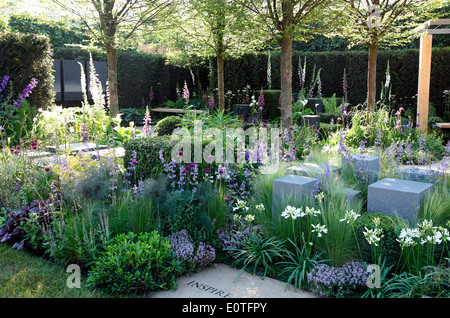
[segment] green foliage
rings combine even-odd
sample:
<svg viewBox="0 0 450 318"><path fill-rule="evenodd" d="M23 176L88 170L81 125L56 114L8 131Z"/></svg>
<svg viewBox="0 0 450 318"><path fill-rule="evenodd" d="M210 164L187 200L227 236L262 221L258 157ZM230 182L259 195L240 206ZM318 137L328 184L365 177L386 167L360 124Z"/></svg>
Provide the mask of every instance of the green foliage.
<svg viewBox="0 0 450 318"><path fill-rule="evenodd" d="M86 206L84 211L80 214L74 213L67 208L63 209L62 213L53 213L51 226L41 228L41 234L44 234L44 241L42 245L50 257L55 261L62 264L66 264L69 262L77 262L89 268L94 263L110 242L112 237L109 227L108 218L102 209L101 205L94 203Z"/></svg>
<svg viewBox="0 0 450 318"><path fill-rule="evenodd" d="M143 179L152 178L157 178L160 173L164 171L164 166L159 157L159 151L161 151L165 159L171 158L171 151L176 142L171 140L170 136L157 136L153 137L146 137L130 140L124 143L125 154L124 161L125 163L129 163L132 157L133 151L137 151L137 159L138 163L136 167L135 174Z"/></svg>
<svg viewBox="0 0 450 318"><path fill-rule="evenodd" d="M299 92L301 88L298 76L299 67L297 62L300 57L303 62L306 58L306 80L308 84L314 68L321 69L322 96L332 96L336 94L337 100L343 96L343 86L342 79L345 68L348 85L348 101L352 106L364 103L367 97L367 74L360 69L367 69L367 51L359 50L344 51L316 52L293 51L293 92ZM404 49L400 50L379 50L378 55L377 78L381 78L377 83L377 91L381 91L388 62L390 67L392 94L394 96L393 103L406 109L411 108L415 114L418 74L418 59L419 51L415 49ZM225 63L225 87L234 93L241 90L248 85L253 89L267 88L266 77L267 53L261 52L256 54L248 54L238 58L227 59ZM450 52L449 48L433 48L431 80L434 84L430 88L430 101L434 103L439 114L444 112L444 102L442 96L442 92L450 87L449 79L445 74L450 73L449 66L442 62L446 60ZM280 69L280 53L272 50L271 55L272 69ZM272 72L273 91L280 88L280 74ZM214 77L210 83L210 87L217 87ZM216 65L212 64L214 73ZM236 99L232 103L237 103Z"/></svg>
<svg viewBox="0 0 450 318"><path fill-rule="evenodd" d="M284 252L284 241L280 241L277 237L263 237L257 230L253 230L247 236L243 236L240 243L242 247L236 248L227 248L226 250L231 251L234 259L233 265L241 266L241 269L235 279L235 281L239 278L240 274L249 267L253 267L252 272L254 275L261 266L264 271L263 277L265 277L268 271L273 272L273 264L275 264L277 259L282 259Z"/></svg>
<svg viewBox="0 0 450 318"><path fill-rule="evenodd" d="M386 261L386 266L394 266L398 263L401 253L401 249L397 240L398 238L397 230L399 224L404 224L401 219L381 213L363 213L361 217L356 220L355 225L355 230L357 234L358 243L361 249L362 257L364 262L373 263L371 248L370 244L368 243L363 234L365 228L371 229L375 227L375 219L379 218L380 220L378 227L382 229L382 239L381 237L382 246L380 246L382 259Z"/></svg>
<svg viewBox="0 0 450 318"><path fill-rule="evenodd" d="M13 83L12 94L13 99L16 99L23 90L30 82L32 78L36 79L38 84L28 99L29 103L37 108L47 108L52 102L54 96L53 87L54 78L52 68L53 62L51 45L48 37L34 34L27 34L9 33L0 33L0 74L8 75Z"/></svg>
<svg viewBox="0 0 450 318"><path fill-rule="evenodd" d="M88 40L88 37L85 35L85 31L81 28L74 26L69 27L66 21L61 19L57 20L52 20L45 17L23 13L11 15L10 14L8 24L11 31L22 33L30 33L48 36L50 38L50 42L53 47L63 47L67 44L82 44Z"/></svg>
<svg viewBox="0 0 450 318"><path fill-rule="evenodd" d="M178 116L169 116L157 122L155 129L155 133L159 136L167 135L171 135L173 131L174 130L180 126L182 119Z"/></svg>
<svg viewBox="0 0 450 318"><path fill-rule="evenodd" d="M138 293L157 290L165 290L176 288L176 276L178 272L179 266L170 254L170 243L155 231L152 232L136 234L131 232L117 235L111 243L97 260L89 273L87 284L113 292L132 293Z"/></svg>
<svg viewBox="0 0 450 318"><path fill-rule="evenodd" d="M299 245L295 244L289 239L289 241L294 247L295 252L289 251L291 250L286 250L287 257L286 255L287 260L278 263L283 265L283 270L278 274L281 278L284 275L288 275L287 282L287 289L292 283L294 286L294 290L300 290L308 287L308 279L307 275L313 268L319 264L325 261L320 259L321 255L320 253L315 253L311 256L307 244L302 236L303 243Z"/></svg>
<svg viewBox="0 0 450 318"><path fill-rule="evenodd" d="M121 123L125 126L130 126L130 122L134 122L134 126L139 126L143 124L144 115L145 111L144 109L128 108L121 108L119 111L120 114L122 114L122 118L121 116L122 121Z"/></svg>
<svg viewBox="0 0 450 318"><path fill-rule="evenodd" d="M159 218L159 212L152 199L138 195L132 195L128 191L121 196L114 205L111 206L108 213L110 221L110 227L113 233L117 234L122 233L132 232L137 234L145 232L150 232L154 230L159 230L160 219Z"/></svg>

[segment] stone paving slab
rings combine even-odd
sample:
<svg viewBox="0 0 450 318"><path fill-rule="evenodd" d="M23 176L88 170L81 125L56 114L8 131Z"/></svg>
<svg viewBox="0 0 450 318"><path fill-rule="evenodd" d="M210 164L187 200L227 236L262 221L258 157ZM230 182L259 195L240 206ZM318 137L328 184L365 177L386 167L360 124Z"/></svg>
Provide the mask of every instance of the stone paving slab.
<svg viewBox="0 0 450 318"><path fill-rule="evenodd" d="M319 298L315 295L304 291L295 291L292 285L290 289L286 290L286 283L271 278L265 277L264 279L260 276L243 271L235 282L235 280L240 270L224 264L215 264L188 276L183 276L178 278L178 288L175 290L151 292L145 296L149 298L233 298Z"/></svg>

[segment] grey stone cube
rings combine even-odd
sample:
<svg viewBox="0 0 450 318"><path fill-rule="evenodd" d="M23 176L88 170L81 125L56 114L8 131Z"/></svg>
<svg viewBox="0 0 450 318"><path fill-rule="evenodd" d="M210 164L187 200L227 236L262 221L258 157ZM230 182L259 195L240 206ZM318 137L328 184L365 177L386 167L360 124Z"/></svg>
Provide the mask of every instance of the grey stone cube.
<svg viewBox="0 0 450 318"><path fill-rule="evenodd" d="M428 183L390 178L385 178L368 186L367 209L368 212L379 212L400 217L409 221L414 221L417 217L417 213L421 206L423 200L426 195L433 187L432 183Z"/></svg>
<svg viewBox="0 0 450 318"><path fill-rule="evenodd" d="M367 176L369 183L377 182L381 164L381 158L378 156L367 155L361 154L351 154L353 155L346 156L342 158L342 168L350 168L353 170L357 170L361 169L363 174Z"/></svg>
<svg viewBox="0 0 450 318"><path fill-rule="evenodd" d="M317 164L313 163L303 163L287 168L286 171L287 174L303 176L315 177L319 174L324 174L326 171L326 165ZM330 173L336 173L340 171L340 167L330 166L329 165L329 169Z"/></svg>
<svg viewBox="0 0 450 318"><path fill-rule="evenodd" d="M286 201L289 197L294 201L302 200L300 199L305 198L312 198L312 193L315 185L316 179L308 177L302 176L291 175L287 175L280 178L273 180L272 201L272 209L274 216L278 213L281 213L284 208L290 203Z"/></svg>
<svg viewBox="0 0 450 318"><path fill-rule="evenodd" d="M344 194L348 197L347 198L348 202L351 203L357 202L357 201L362 199L362 192L358 190L350 189L342 189L337 193Z"/></svg>
<svg viewBox="0 0 450 318"><path fill-rule="evenodd" d="M303 115L301 119L301 125L307 127L314 127L315 130L318 130L320 127L320 116L318 115Z"/></svg>
<svg viewBox="0 0 450 318"><path fill-rule="evenodd" d="M406 180L410 180L414 181L432 183L437 181L443 176L449 174L435 169L431 169L420 167L408 167L403 169L399 172L399 173L402 178Z"/></svg>

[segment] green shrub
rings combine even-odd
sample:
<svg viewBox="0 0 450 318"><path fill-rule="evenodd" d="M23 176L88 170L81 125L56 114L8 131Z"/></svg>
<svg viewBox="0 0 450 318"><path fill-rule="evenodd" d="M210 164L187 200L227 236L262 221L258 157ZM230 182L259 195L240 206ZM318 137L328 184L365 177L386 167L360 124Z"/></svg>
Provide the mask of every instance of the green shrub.
<svg viewBox="0 0 450 318"><path fill-rule="evenodd" d="M372 229L375 227L374 219L379 218L381 223L377 226L382 229L382 235L379 247L382 253L382 257L386 262L386 266L396 266L401 253L401 249L397 239L398 237L395 231L398 225L398 223L403 221L396 217L380 213L364 213L355 221L355 229L362 256L364 261L371 263L373 262L372 256L371 247L365 238L363 232L365 228Z"/></svg>
<svg viewBox="0 0 450 318"><path fill-rule="evenodd" d="M177 128L181 123L181 118L178 116L168 116L158 122L155 128L155 134L156 132L157 136L170 135L172 134L173 130Z"/></svg>
<svg viewBox="0 0 450 318"><path fill-rule="evenodd" d="M177 274L179 270L179 266L170 254L170 244L167 239L161 236L154 230L153 232L136 234L131 232L117 235L112 243L106 247L106 249L95 263L88 275L88 280L87 284L102 288L112 292L127 293L141 293L147 291L172 289L177 287L176 280Z"/></svg>

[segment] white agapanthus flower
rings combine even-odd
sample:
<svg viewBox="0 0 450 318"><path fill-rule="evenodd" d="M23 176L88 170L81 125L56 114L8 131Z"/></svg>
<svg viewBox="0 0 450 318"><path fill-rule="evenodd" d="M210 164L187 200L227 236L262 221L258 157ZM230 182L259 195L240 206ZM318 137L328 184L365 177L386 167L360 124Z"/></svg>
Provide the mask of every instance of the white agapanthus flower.
<svg viewBox="0 0 450 318"><path fill-rule="evenodd" d="M296 218L305 216L306 215L301 208L296 208L289 205L288 205L284 211L282 212L281 216L285 218L291 218L295 220Z"/></svg>
<svg viewBox="0 0 450 318"><path fill-rule="evenodd" d="M324 198L324 193L322 192L318 193L320 194L315 195L315 197L319 202L320 204Z"/></svg>
<svg viewBox="0 0 450 318"><path fill-rule="evenodd" d="M248 222L251 222L255 220L255 219L254 215L249 214L245 216L245 220Z"/></svg>
<svg viewBox="0 0 450 318"><path fill-rule="evenodd" d="M306 207L305 209L306 215L316 216L317 214L321 214L321 211L319 210L315 210L314 208Z"/></svg>
<svg viewBox="0 0 450 318"><path fill-rule="evenodd" d="M255 208L259 211L264 211L265 210L265 206L263 204L259 204L258 206L257 204Z"/></svg>
<svg viewBox="0 0 450 318"><path fill-rule="evenodd" d="M353 223L359 216L360 218L360 214L356 213L353 209L350 211L346 211L344 218L344 219L339 220L342 222L346 221L348 223Z"/></svg>
<svg viewBox="0 0 450 318"><path fill-rule="evenodd" d="M370 230L366 227L365 226L366 231L363 231L363 233L366 239L370 245L375 244L373 245L378 246L378 243L381 239L380 235L382 230L379 228L370 229Z"/></svg>
<svg viewBox="0 0 450 318"><path fill-rule="evenodd" d="M246 202L242 200L238 199L235 207L233 207L233 211L239 210L241 209L243 210L247 210L250 209L246 206Z"/></svg>
<svg viewBox="0 0 450 318"><path fill-rule="evenodd" d="M318 236L318 237L322 237L322 233L327 233L328 231L326 227L326 225L314 224L312 224L313 229L312 232L317 232Z"/></svg>

